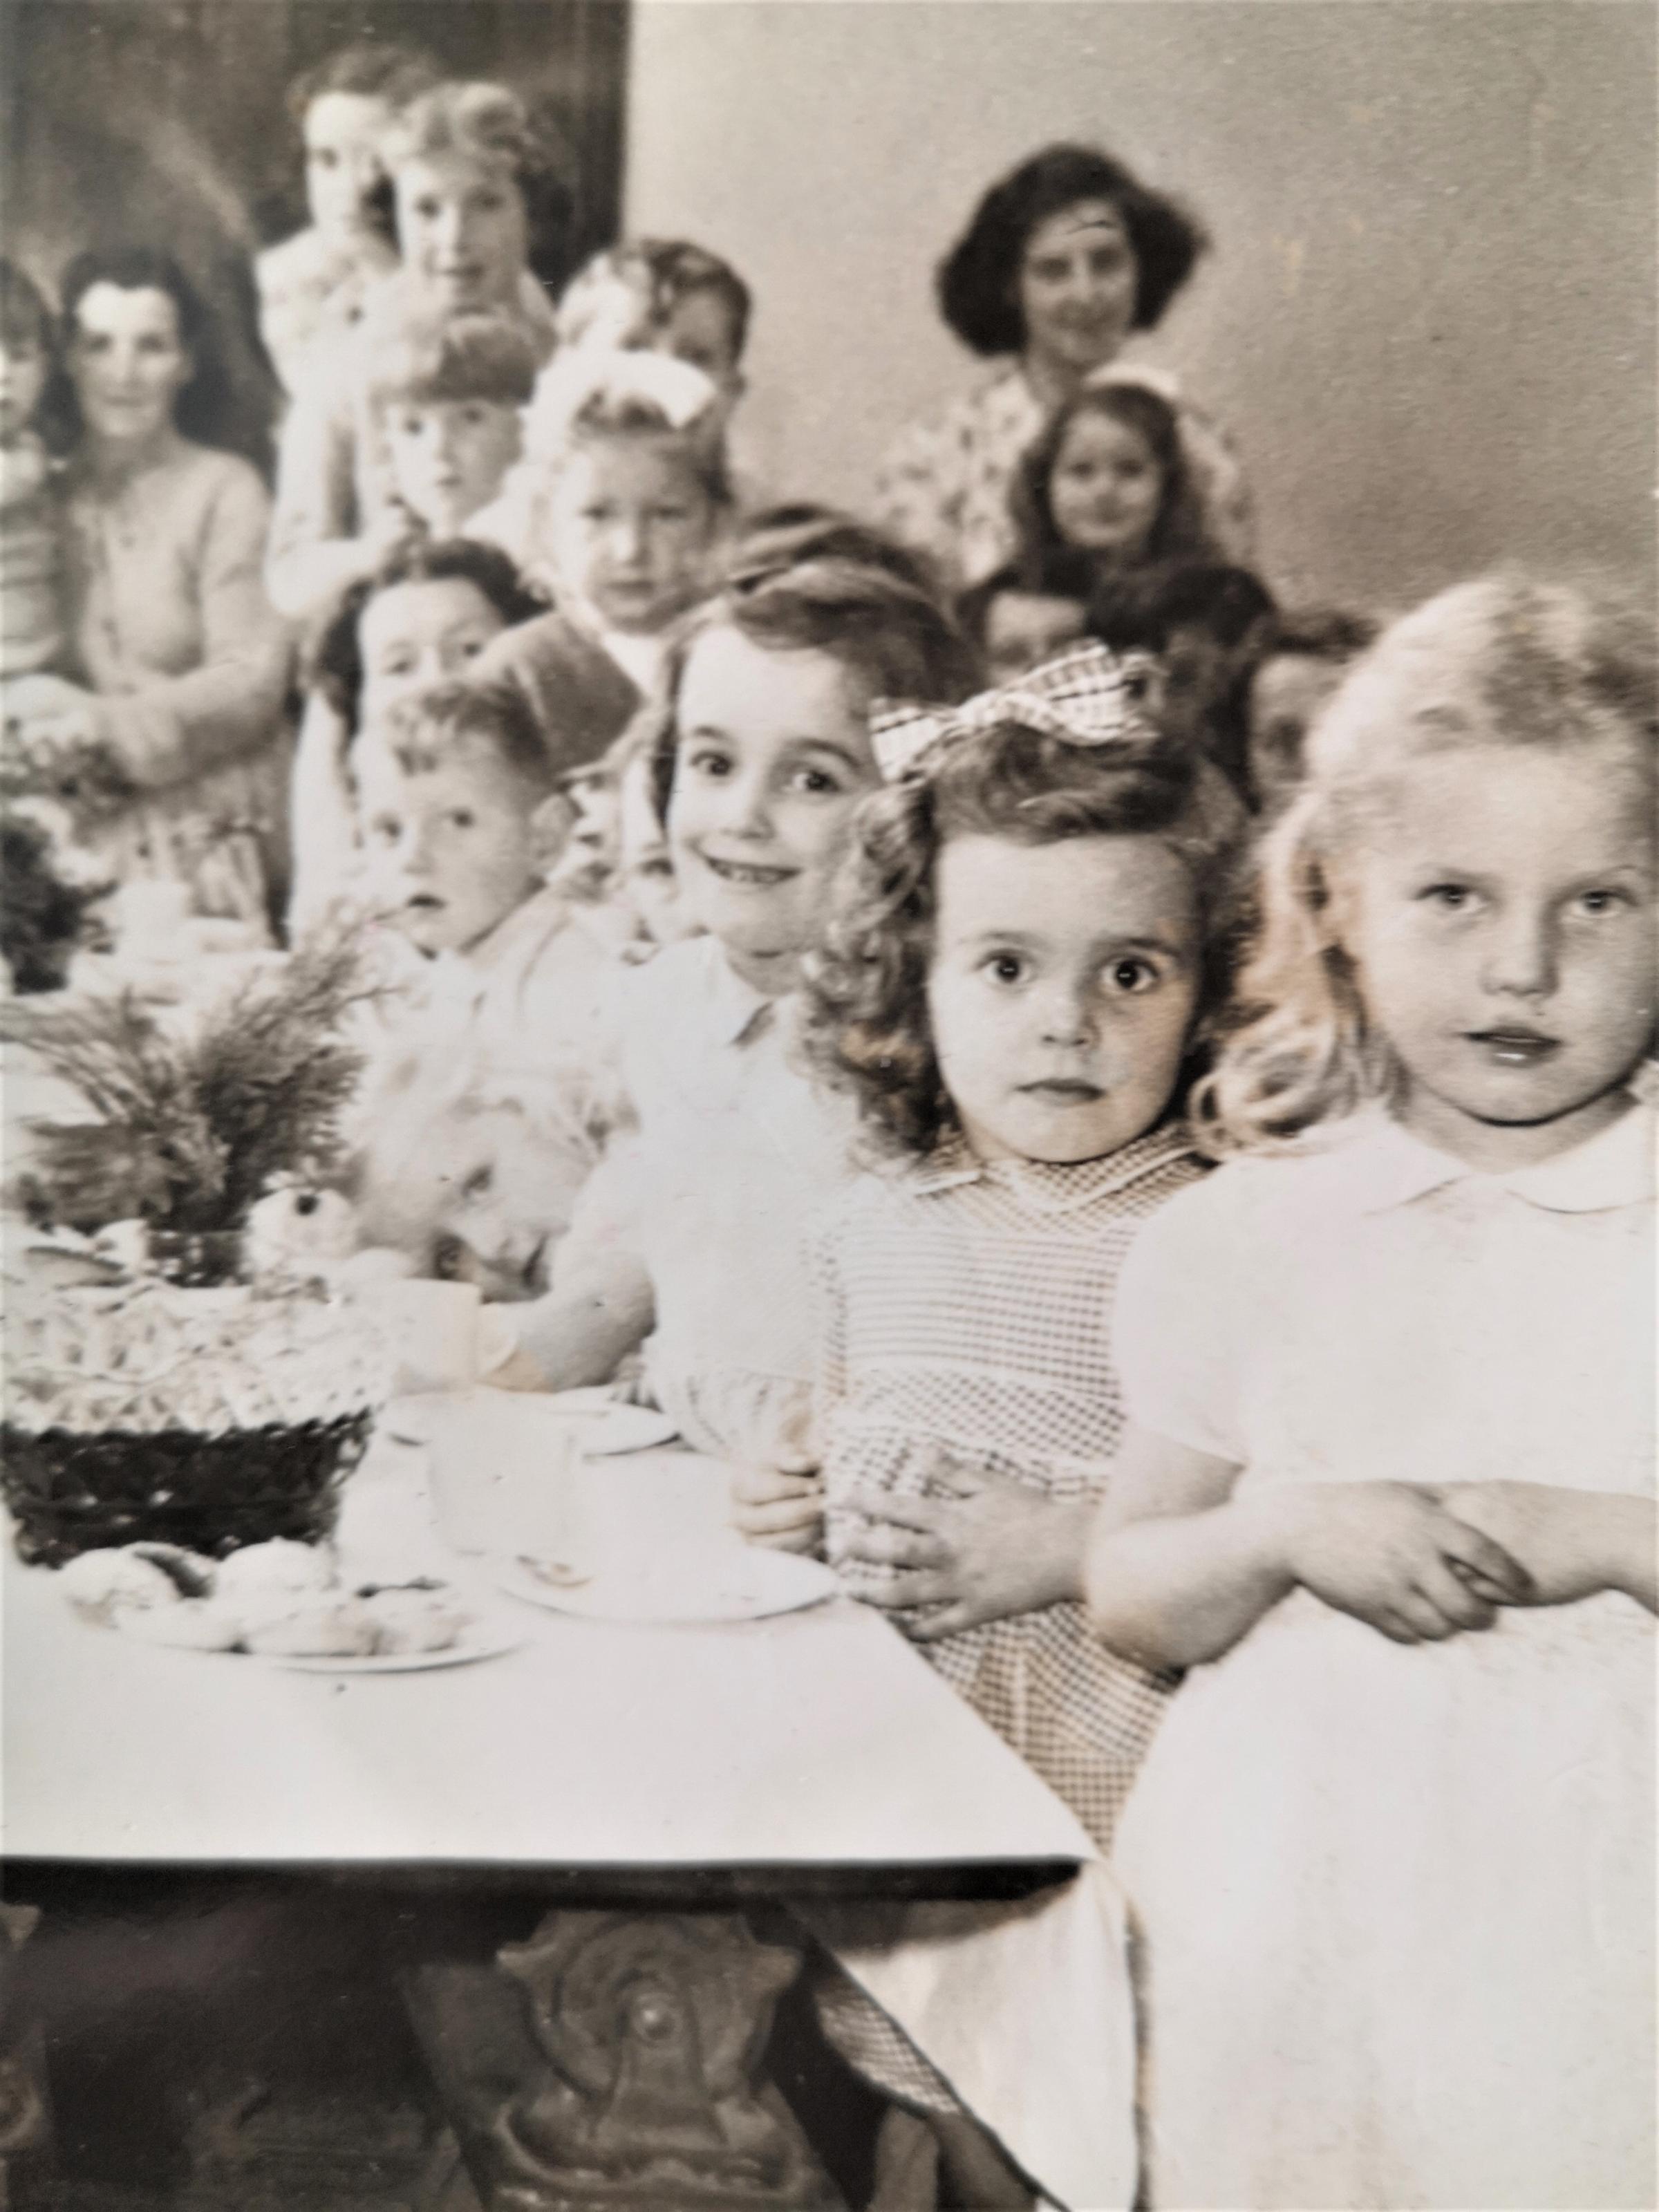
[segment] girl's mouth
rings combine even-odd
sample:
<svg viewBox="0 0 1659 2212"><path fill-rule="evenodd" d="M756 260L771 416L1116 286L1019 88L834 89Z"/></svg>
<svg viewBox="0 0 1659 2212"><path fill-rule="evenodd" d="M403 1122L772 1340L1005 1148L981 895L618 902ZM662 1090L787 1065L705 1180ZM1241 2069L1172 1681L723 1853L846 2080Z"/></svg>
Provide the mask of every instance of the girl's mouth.
<svg viewBox="0 0 1659 2212"><path fill-rule="evenodd" d="M1527 1066L1538 1064L1560 1049L1560 1041L1542 1033L1523 1028L1503 1029L1468 1033L1471 1041L1490 1057L1502 1066Z"/></svg>
<svg viewBox="0 0 1659 2212"><path fill-rule="evenodd" d="M704 854L702 857L705 865L721 880L739 887L759 888L775 887L793 878L799 872L792 868L761 866L726 861Z"/></svg>
<svg viewBox="0 0 1659 2212"><path fill-rule="evenodd" d="M1036 1097L1044 1103L1060 1105L1083 1105L1096 1103L1106 1095L1101 1086L1080 1079L1048 1079L1020 1086L1024 1094Z"/></svg>

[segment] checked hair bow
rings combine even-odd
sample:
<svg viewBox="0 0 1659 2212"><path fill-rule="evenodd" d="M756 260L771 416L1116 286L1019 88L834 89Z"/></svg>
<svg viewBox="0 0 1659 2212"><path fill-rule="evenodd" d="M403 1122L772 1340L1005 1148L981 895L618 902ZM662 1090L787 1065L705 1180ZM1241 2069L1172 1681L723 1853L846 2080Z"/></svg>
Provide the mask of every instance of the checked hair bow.
<svg viewBox="0 0 1659 2212"><path fill-rule="evenodd" d="M1082 748L1153 740L1158 733L1152 714L1161 688L1162 667L1150 654L1134 653L1121 656L1092 641L1058 656L1011 684L988 690L953 707L933 707L884 699L874 702L870 721L872 750L884 781L895 782L913 773L933 748L1014 724Z"/></svg>

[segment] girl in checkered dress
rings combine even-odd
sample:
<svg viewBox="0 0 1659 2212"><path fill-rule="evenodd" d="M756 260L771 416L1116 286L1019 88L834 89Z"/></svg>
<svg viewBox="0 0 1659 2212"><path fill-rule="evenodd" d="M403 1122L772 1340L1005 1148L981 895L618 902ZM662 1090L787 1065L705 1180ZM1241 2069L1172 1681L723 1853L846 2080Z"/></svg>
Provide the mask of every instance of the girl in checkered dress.
<svg viewBox="0 0 1659 2212"><path fill-rule="evenodd" d="M821 1425L830 1557L853 1592L886 1610L1104 1844L1160 1711L1166 1681L1108 1653L1085 1625L1079 1579L1087 1525L1109 1472L1122 1419L1109 1346L1116 1274L1139 1222L1203 1172L1177 1115L1194 1031L1218 986L1229 866L1243 816L1219 778L1158 736L1142 672L1090 645L954 712L878 714L878 755L893 781L860 811L853 855L811 985L819 1065L858 1096L868 1126L895 1158L839 1201L816 1246L823 1301Z"/></svg>

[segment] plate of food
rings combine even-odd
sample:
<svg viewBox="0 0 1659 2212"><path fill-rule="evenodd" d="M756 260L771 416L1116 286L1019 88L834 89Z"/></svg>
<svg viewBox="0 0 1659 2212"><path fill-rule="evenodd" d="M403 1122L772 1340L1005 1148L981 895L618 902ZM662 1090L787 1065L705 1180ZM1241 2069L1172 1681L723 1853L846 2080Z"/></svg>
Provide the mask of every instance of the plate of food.
<svg viewBox="0 0 1659 2212"><path fill-rule="evenodd" d="M840 1586L831 1569L813 1559L745 1544L736 1537L623 1564L615 1560L588 1574L569 1563L520 1557L500 1565L497 1582L508 1594L560 1613L588 1619L649 1625L692 1625L755 1620L808 1608L836 1595Z"/></svg>
<svg viewBox="0 0 1659 2212"><path fill-rule="evenodd" d="M169 1545L141 1543L84 1553L59 1571L59 1587L82 1619L150 1644L206 1653L234 1653L314 1671L387 1672L454 1665L498 1655L522 1641L498 1622L484 1622L452 1583L426 1575L400 1581L343 1580L331 1547L277 1540L213 1559Z"/></svg>

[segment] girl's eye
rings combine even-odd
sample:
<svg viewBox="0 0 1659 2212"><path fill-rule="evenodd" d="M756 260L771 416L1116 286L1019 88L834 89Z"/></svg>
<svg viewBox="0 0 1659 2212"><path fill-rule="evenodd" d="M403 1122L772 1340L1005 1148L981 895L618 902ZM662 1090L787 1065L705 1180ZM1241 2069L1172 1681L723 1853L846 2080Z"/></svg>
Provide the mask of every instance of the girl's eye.
<svg viewBox="0 0 1659 2212"><path fill-rule="evenodd" d="M414 213L424 221L432 221L440 214L440 205L437 200L430 197L424 197L416 200L414 205Z"/></svg>
<svg viewBox="0 0 1659 2212"><path fill-rule="evenodd" d="M732 763L729 756L713 748L695 748L687 757L687 764L697 774L714 778L725 777L732 772Z"/></svg>
<svg viewBox="0 0 1659 2212"><path fill-rule="evenodd" d="M1139 958L1126 958L1113 963L1109 971L1111 981L1117 989L1126 993L1143 993L1152 988L1158 980L1158 972L1150 962Z"/></svg>
<svg viewBox="0 0 1659 2212"><path fill-rule="evenodd" d="M983 964L984 971L996 982L1012 985L1023 980L1027 973L1026 965L1022 957L1012 952L999 952L989 957Z"/></svg>
<svg viewBox="0 0 1659 2212"><path fill-rule="evenodd" d="M375 818L371 826L371 834L383 844L394 845L399 841L400 825L397 818L388 816L380 816Z"/></svg>
<svg viewBox="0 0 1659 2212"><path fill-rule="evenodd" d="M451 810L450 819L453 827L462 830L469 829L475 824L476 817L474 811L468 808L462 807Z"/></svg>
<svg viewBox="0 0 1659 2212"><path fill-rule="evenodd" d="M471 659L478 657L484 650L483 641L474 639L463 641L460 647L461 657L465 659Z"/></svg>
<svg viewBox="0 0 1659 2212"><path fill-rule="evenodd" d="M493 1165L486 1163L475 1169L466 1178L463 1187L463 1195L469 1200L481 1198L488 1193L493 1186L494 1174Z"/></svg>
<svg viewBox="0 0 1659 2212"><path fill-rule="evenodd" d="M1604 916L1629 903L1626 894L1620 890L1603 888L1589 890L1580 894L1577 902L1582 911L1594 917Z"/></svg>
<svg viewBox="0 0 1659 2212"><path fill-rule="evenodd" d="M1473 904L1474 895L1468 886L1454 882L1448 882L1430 886L1419 895L1421 899L1448 912L1464 912Z"/></svg>
<svg viewBox="0 0 1659 2212"><path fill-rule="evenodd" d="M840 781L823 769L815 768L804 768L798 770L791 781L794 787L812 796L839 794L844 787Z"/></svg>

